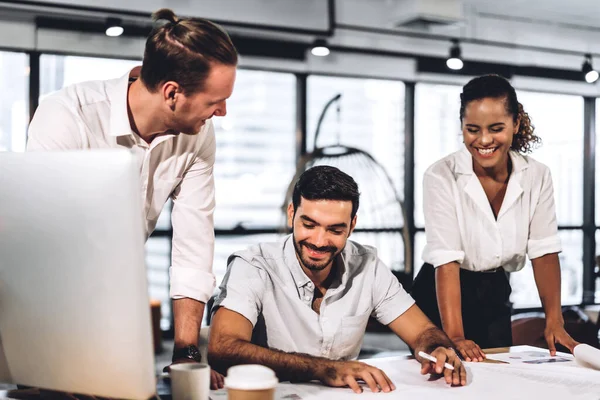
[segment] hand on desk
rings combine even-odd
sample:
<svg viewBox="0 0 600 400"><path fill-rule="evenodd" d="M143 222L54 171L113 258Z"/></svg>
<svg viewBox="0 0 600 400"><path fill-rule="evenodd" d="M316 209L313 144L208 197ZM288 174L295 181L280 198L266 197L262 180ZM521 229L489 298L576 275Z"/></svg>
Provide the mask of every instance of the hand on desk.
<svg viewBox="0 0 600 400"><path fill-rule="evenodd" d="M474 362L483 361L486 357L485 353L482 350L476 343L470 340L466 340L465 338L453 338L452 340L455 345L456 350L458 351L465 361L471 362L472 361Z"/></svg>
<svg viewBox="0 0 600 400"><path fill-rule="evenodd" d="M356 393L362 393L362 389L357 381L362 380L368 385L372 392L389 392L395 390L395 386L387 375L382 370L364 363L356 361L331 361L327 362L322 362L317 375L318 379L324 384L335 387L343 387L348 386Z"/></svg>
<svg viewBox="0 0 600 400"><path fill-rule="evenodd" d="M559 343L568 348L571 353L573 352L575 346L579 344L565 331L563 323L553 323L547 322L544 334L551 355L554 356L556 355L556 348L555 344Z"/></svg>
<svg viewBox="0 0 600 400"><path fill-rule="evenodd" d="M436 374L443 374L447 383L453 385L459 385L463 386L467 384L467 376L464 366L455 352L452 348L439 347L429 354L437 359L435 363L427 359L421 357L417 355L417 359L421 364L421 374L435 373ZM447 363L453 366L454 370L447 369L443 364Z"/></svg>
<svg viewBox="0 0 600 400"><path fill-rule="evenodd" d="M210 389L215 390L220 389L224 387L224 377L218 372L211 368L211 382ZM182 359L174 362L171 365L182 363L192 363L196 361L187 359ZM164 368L162 372L170 372L170 365Z"/></svg>

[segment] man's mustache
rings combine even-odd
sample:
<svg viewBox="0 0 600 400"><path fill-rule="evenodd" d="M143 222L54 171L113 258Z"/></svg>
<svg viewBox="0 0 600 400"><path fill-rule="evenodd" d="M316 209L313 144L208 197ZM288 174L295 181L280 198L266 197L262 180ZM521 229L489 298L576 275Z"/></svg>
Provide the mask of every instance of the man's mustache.
<svg viewBox="0 0 600 400"><path fill-rule="evenodd" d="M328 246L318 247L305 241L301 241L300 244L314 251L323 252L335 253L337 250L337 248L333 246Z"/></svg>

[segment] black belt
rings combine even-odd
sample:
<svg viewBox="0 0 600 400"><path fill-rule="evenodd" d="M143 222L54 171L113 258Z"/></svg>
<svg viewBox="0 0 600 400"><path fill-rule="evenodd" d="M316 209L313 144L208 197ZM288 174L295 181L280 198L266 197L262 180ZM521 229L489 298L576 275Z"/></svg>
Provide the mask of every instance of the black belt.
<svg viewBox="0 0 600 400"><path fill-rule="evenodd" d="M497 268L486 270L475 271L471 270L466 270L465 268L465 271L475 273L495 273L503 269L503 267L497 267Z"/></svg>

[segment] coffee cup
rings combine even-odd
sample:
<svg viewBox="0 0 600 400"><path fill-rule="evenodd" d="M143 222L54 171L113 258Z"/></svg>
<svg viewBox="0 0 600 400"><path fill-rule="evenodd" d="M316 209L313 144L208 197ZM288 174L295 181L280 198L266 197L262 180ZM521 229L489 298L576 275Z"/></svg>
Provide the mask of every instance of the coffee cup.
<svg viewBox="0 0 600 400"><path fill-rule="evenodd" d="M209 400L209 395L211 374L209 365L198 363L181 363L170 366L171 388L172 396L173 400Z"/></svg>
<svg viewBox="0 0 600 400"><path fill-rule="evenodd" d="M239 365L228 369L224 382L228 395L228 400L274 400L278 380L273 370L265 366L252 364L250 365Z"/></svg>

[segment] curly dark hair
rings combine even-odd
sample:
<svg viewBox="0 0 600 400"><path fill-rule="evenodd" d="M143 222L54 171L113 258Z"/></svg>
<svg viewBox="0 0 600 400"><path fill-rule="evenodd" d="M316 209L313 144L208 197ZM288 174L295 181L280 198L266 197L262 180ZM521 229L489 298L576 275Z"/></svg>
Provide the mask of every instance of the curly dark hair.
<svg viewBox="0 0 600 400"><path fill-rule="evenodd" d="M507 112L512 116L515 123L519 121L519 130L514 134L511 149L524 154L530 153L541 144L541 138L534 133L534 127L528 114L524 109L521 103L518 102L516 92L508 80L498 75L484 75L471 80L463 87L463 91L460 96L461 101L460 116L461 124L464 117L466 107L471 101L478 100L485 98L504 99Z"/></svg>
<svg viewBox="0 0 600 400"><path fill-rule="evenodd" d="M292 201L295 212L300 204L302 198L309 200L331 200L352 201L351 219L353 219L358 210L360 193L356 182L351 176L332 166L326 165L315 166L307 170L300 176L295 184L292 197Z"/></svg>

